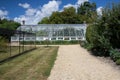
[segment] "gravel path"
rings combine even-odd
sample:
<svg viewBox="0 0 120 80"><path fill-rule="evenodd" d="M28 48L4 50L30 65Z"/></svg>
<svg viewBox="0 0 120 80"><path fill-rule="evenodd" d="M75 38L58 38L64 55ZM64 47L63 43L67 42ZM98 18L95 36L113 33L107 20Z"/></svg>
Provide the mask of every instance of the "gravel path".
<svg viewBox="0 0 120 80"><path fill-rule="evenodd" d="M116 68L109 63L100 59L89 54L86 50L82 48L78 45L70 45L66 46L60 46L59 49L57 59L55 62L55 64L48 79L49 80L120 80L120 72L119 68Z"/></svg>

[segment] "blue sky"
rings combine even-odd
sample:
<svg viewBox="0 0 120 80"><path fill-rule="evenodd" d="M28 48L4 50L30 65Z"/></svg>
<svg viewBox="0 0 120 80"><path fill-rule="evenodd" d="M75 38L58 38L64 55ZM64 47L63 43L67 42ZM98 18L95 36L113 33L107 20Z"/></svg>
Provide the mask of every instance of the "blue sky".
<svg viewBox="0 0 120 80"><path fill-rule="evenodd" d="M22 22L20 21L25 20L26 22L26 24L38 24L36 23L42 19L42 18L46 16L50 16L51 15L53 11L62 11L64 7L67 7L72 6L76 8L78 8L76 7L85 1L95 2L97 5L98 11L100 11L100 8L104 7L108 4L114 2L120 2L120 0L56 0L58 1L54 0L0 0L0 17L5 18L11 19L16 21L18 22Z"/></svg>

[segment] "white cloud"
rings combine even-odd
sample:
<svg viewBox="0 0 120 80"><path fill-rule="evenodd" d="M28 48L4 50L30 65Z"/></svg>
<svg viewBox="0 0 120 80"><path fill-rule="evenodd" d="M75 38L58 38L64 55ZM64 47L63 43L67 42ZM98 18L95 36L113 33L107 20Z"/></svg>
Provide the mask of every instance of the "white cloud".
<svg viewBox="0 0 120 80"><path fill-rule="evenodd" d="M36 9L32 8L31 9L29 5L29 7L25 7L28 9L26 10L24 15L20 15L19 17L15 17L14 20L15 21L20 23L24 20L25 20L25 24L28 25L34 25L38 23L40 21L42 21L40 20L44 17L47 17L51 15L52 13L52 12L60 10L59 9L60 2L59 1L51 0L53 1L49 1L46 5L45 3L42 7ZM24 6L23 8L25 8Z"/></svg>
<svg viewBox="0 0 120 80"><path fill-rule="evenodd" d="M54 11L58 11L59 9L59 2L54 0L53 1L49 1L49 3L44 5L43 6L41 10L41 12L45 14L45 15L49 15Z"/></svg>
<svg viewBox="0 0 120 80"><path fill-rule="evenodd" d="M26 3L21 4L23 3L19 3L18 5L22 7L27 9L28 8L30 7L30 4Z"/></svg>
<svg viewBox="0 0 120 80"><path fill-rule="evenodd" d="M76 5L68 4L63 7L65 8L72 7L76 7L74 6Z"/></svg>
<svg viewBox="0 0 120 80"><path fill-rule="evenodd" d="M4 10L6 11L0 10L0 18L3 18L1 19L6 18L7 14L8 16L8 11Z"/></svg>
<svg viewBox="0 0 120 80"><path fill-rule="evenodd" d="M23 4L19 3L18 5L24 8L26 8L25 14L24 15L20 15L20 16L14 18L14 21L21 23L24 19L25 20L25 24L28 25L35 25L40 21L41 21L43 17L48 17L53 13L51 12L58 11L63 11L63 9L59 10L59 5L62 3L60 1L52 0L53 1L49 1L46 5L45 3L44 5L37 8L33 8L30 6L31 5L27 3ZM78 6L87 1L90 1L88 0L79 0L74 4L70 4L70 3L66 5L63 6L63 8L70 7L75 7L77 9ZM101 15L102 15L102 7L99 7L97 10L98 14Z"/></svg>
<svg viewBox="0 0 120 80"><path fill-rule="evenodd" d="M74 7L76 9L82 4L87 1L90 1L88 0L79 0L74 4L68 4L63 7L65 8L70 7ZM61 11L63 11L62 9Z"/></svg>
<svg viewBox="0 0 120 80"><path fill-rule="evenodd" d="M102 11L103 7L98 7L97 10L97 14L101 16L102 15Z"/></svg>
<svg viewBox="0 0 120 80"><path fill-rule="evenodd" d="M26 15L30 16L35 15L36 11L36 9L33 9L31 8L26 10Z"/></svg>
<svg viewBox="0 0 120 80"><path fill-rule="evenodd" d="M77 5L80 5L87 1L90 1L88 0L78 0Z"/></svg>

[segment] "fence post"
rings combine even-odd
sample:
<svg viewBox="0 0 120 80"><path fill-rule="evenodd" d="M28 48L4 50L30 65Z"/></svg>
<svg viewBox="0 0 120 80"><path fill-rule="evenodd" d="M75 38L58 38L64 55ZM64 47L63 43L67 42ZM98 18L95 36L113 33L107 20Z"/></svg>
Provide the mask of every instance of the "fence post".
<svg viewBox="0 0 120 80"><path fill-rule="evenodd" d="M22 49L24 53L24 31L23 33L23 42L22 42L23 44Z"/></svg>
<svg viewBox="0 0 120 80"><path fill-rule="evenodd" d="M10 45L9 43L10 49L10 58L11 56L11 37L10 40Z"/></svg>

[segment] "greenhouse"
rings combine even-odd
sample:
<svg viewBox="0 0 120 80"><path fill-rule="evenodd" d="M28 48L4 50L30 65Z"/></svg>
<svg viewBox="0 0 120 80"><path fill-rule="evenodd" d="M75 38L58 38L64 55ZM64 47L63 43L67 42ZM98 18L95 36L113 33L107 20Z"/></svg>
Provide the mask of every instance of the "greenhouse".
<svg viewBox="0 0 120 80"><path fill-rule="evenodd" d="M41 41L48 40L52 41L61 40L69 40L67 41L74 40L85 40L85 36L86 30L87 25L85 24L41 24L39 25L24 25L20 26L17 30L29 32L36 33L36 41ZM25 35L24 38L21 36L21 40L24 39L24 41L29 41L34 40L35 37L31 35L32 36ZM11 37L11 40L14 41L18 41L19 39L17 35L15 35Z"/></svg>

